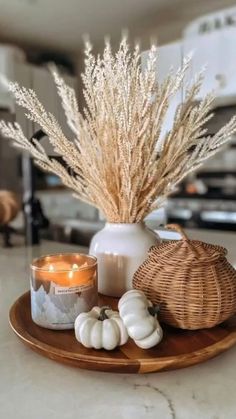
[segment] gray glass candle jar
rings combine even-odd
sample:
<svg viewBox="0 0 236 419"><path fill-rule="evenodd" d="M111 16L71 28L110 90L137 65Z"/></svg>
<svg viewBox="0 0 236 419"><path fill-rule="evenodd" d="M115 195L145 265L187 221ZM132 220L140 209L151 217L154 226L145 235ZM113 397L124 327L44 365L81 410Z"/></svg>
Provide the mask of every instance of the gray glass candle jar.
<svg viewBox="0 0 236 419"><path fill-rule="evenodd" d="M73 328L76 317L82 312L89 311L95 305L97 305L98 296L97 287L97 261L95 257L87 255L74 253L76 254L57 254L44 256L34 260L31 265L31 313L33 321L40 326L51 329L56 329L61 330Z"/></svg>

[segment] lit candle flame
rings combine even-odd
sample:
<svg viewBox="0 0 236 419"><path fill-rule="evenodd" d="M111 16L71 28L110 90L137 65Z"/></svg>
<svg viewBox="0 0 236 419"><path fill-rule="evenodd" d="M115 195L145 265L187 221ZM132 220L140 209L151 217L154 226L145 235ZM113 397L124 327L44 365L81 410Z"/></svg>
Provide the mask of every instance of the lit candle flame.
<svg viewBox="0 0 236 419"><path fill-rule="evenodd" d="M69 279L72 279L73 277L73 270L72 270L70 271L69 271L68 275Z"/></svg>
<svg viewBox="0 0 236 419"><path fill-rule="evenodd" d="M51 263L49 266L49 271L52 272L54 271L54 267Z"/></svg>
<svg viewBox="0 0 236 419"><path fill-rule="evenodd" d="M69 279L72 279L73 278L73 274L74 270L78 269L79 267L75 262L72 266L72 269L68 274Z"/></svg>

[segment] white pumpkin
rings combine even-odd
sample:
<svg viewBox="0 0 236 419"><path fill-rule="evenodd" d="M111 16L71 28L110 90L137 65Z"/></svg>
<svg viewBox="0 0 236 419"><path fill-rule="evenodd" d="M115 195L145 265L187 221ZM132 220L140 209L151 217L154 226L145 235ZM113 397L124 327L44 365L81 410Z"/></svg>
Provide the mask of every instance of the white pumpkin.
<svg viewBox="0 0 236 419"><path fill-rule="evenodd" d="M159 310L159 307L154 307L150 301L148 300L143 292L138 290L130 290L123 295L119 301L118 306L119 312L122 319L127 329L129 336L133 339L137 346L143 349L147 349L152 347L158 344L161 340L163 336L163 332L156 315Z"/></svg>
<svg viewBox="0 0 236 419"><path fill-rule="evenodd" d="M75 335L77 340L84 346L88 348L100 349L103 348L107 350L111 350L126 343L128 339L128 333L118 312L110 309L110 307L102 307L102 308L95 306L91 311L84 313L79 314L75 321Z"/></svg>

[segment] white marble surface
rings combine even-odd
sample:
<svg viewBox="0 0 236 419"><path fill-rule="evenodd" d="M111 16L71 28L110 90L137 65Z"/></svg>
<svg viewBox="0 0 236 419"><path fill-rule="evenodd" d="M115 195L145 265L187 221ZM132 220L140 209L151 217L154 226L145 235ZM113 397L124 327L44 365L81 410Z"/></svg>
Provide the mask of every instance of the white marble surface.
<svg viewBox="0 0 236 419"><path fill-rule="evenodd" d="M103 373L76 369L58 364L35 353L21 343L11 330L8 323L8 312L11 305L17 297L29 288L28 281L28 264L33 255L31 250L26 251L23 247L19 246L9 250L0 248L0 413L0 419L98 419L102 418L127 419L236 419L236 347L214 359L200 365L181 370L146 375L138 375ZM194 236L210 242L219 243L229 248L231 261L236 262L236 234L222 233L198 232L194 231ZM41 248L34 249L34 256L59 251L82 250L77 247L59 244L44 242Z"/></svg>

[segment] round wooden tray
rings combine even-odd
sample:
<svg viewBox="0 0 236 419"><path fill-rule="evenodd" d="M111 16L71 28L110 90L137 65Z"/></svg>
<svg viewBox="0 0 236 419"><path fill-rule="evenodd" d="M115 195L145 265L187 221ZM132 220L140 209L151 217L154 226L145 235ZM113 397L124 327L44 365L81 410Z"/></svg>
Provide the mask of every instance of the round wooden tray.
<svg viewBox="0 0 236 419"><path fill-rule="evenodd" d="M115 372L132 373L145 373L177 369L200 363L209 359L225 351L236 343L236 317L232 318L228 321L215 328L196 331L185 331L164 326L164 337L162 342L157 346L148 350L143 350L137 347L130 339L126 345L111 351L86 349L79 343L75 339L73 330L69 331L54 331L37 326L32 320L30 310L30 294L28 291L18 299L10 309L10 323L13 330L23 342L35 351L51 359L67 364L86 369ZM104 305L109 305L116 309L117 304L117 300L112 298L100 296L100 303Z"/></svg>

